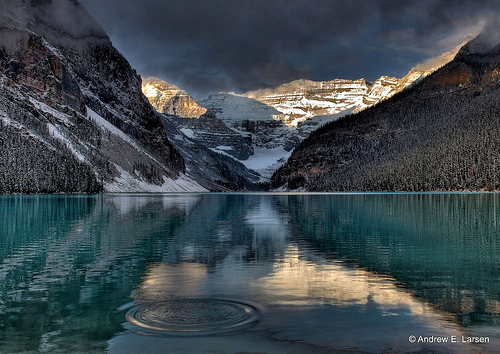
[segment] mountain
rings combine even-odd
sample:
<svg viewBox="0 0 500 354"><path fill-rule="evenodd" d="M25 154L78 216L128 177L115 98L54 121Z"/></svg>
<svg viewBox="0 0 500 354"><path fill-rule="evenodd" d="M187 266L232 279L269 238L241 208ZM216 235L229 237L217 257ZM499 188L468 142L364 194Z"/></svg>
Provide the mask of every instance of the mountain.
<svg viewBox="0 0 500 354"><path fill-rule="evenodd" d="M317 82L309 80L298 80L270 89L262 89L241 94L229 93L217 93L200 102L201 106L205 107L212 112L229 127L250 138L254 153L247 159L239 160L246 166L257 171L265 178L269 178L275 170L283 164L297 145L314 131L325 124L336 120L348 114L359 112L393 96L415 82L420 80L451 60L462 46L457 46L448 52L418 65L401 79L383 76L372 83L364 79L354 80L339 79Z"/></svg>
<svg viewBox="0 0 500 354"><path fill-rule="evenodd" d="M144 80L142 87L142 91L154 108L159 112L164 114L188 118L198 118L207 112L207 109L198 105L197 103L186 91L182 90L176 86L156 78L151 77Z"/></svg>
<svg viewBox="0 0 500 354"><path fill-rule="evenodd" d="M228 127L210 111L200 105L185 91L176 86L156 78L149 78L142 84L142 90L145 95L156 111L167 117L170 121L185 137L196 140L201 144L220 153L228 155L240 160L244 160L253 154L250 138Z"/></svg>
<svg viewBox="0 0 500 354"><path fill-rule="evenodd" d="M260 188L260 176L243 165L237 160L246 159L253 154L251 139L228 127L210 111L200 105L185 91L176 86L156 78L148 78L143 82L142 91L156 110L161 118L168 138L173 142L186 163L186 173L205 188L211 191L221 191L250 190Z"/></svg>
<svg viewBox="0 0 500 354"><path fill-rule="evenodd" d="M185 166L181 156L168 139L162 121L142 93L140 78L125 59L113 46L107 35L78 2L73 0L0 0L0 130L0 193L41 193L70 192L199 191L206 190L184 174Z"/></svg>
<svg viewBox="0 0 500 354"><path fill-rule="evenodd" d="M152 78L145 80L142 89L152 105L170 121L182 134L182 140L177 134L173 134L173 138L180 141L197 141L200 146L205 146L214 151L232 157L243 164L249 169L259 173L262 181L267 181L278 168L285 163L294 148L311 133L322 125L336 120L347 114L359 112L392 96L429 74L452 59L460 47L457 47L438 57L430 59L414 68L402 79L384 76L371 83L365 79L351 80L338 79L320 82L308 80L297 80L272 89L265 89L248 92L244 94L226 93L213 94L198 103L185 91L160 79ZM184 158L193 158L184 154Z"/></svg>
<svg viewBox="0 0 500 354"><path fill-rule="evenodd" d="M313 133L296 148L286 164L273 175L271 183L274 188L289 190L330 191L425 191L500 190L500 134L498 128L500 113L500 39L486 32L464 45L458 52L452 61L393 97L365 110L324 126Z"/></svg>
<svg viewBox="0 0 500 354"><path fill-rule="evenodd" d="M200 135L196 127L191 126L192 129L185 128L184 121L189 119L166 115L162 115L162 120L164 124L165 130L170 140L175 144L176 148L184 159L186 166L186 173L198 183L208 190L216 192L225 191L256 190L262 190L268 186L261 184L261 176L257 173L247 168L234 157L228 153L236 152L225 145L221 145L216 148L211 147L206 144L206 140L198 139ZM212 125L208 123L203 126L203 130L208 130ZM220 138L227 144L227 136L221 134ZM193 121L202 123L208 120L202 118ZM218 136L212 132L213 138ZM217 131L217 127L213 130ZM220 122L218 124L224 124Z"/></svg>

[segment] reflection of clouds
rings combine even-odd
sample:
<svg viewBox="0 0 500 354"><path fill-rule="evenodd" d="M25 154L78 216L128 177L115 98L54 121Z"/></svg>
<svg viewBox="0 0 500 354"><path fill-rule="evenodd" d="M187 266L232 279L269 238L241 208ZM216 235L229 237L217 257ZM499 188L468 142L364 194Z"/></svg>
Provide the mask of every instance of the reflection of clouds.
<svg viewBox="0 0 500 354"><path fill-rule="evenodd" d="M194 206L198 203L201 197L200 195L188 194L183 195L179 194L155 195L125 194L119 195L108 195L105 201L113 205L120 215L125 215L130 213L139 211L152 204L159 203L162 205L164 210L173 209L178 209L187 213L192 210Z"/></svg>

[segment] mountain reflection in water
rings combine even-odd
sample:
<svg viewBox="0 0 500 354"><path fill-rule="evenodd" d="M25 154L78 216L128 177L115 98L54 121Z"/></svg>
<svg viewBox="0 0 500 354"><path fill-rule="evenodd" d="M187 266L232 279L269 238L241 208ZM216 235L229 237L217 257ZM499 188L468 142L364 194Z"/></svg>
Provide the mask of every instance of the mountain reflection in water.
<svg viewBox="0 0 500 354"><path fill-rule="evenodd" d="M495 194L339 194L317 195L189 194L179 195L23 196L0 197L0 212L3 222L0 228L0 352L53 351L165 352L220 352L325 352L347 350L374 352L387 351L417 351L423 348L440 351L486 350L498 346L499 281L499 239L497 205L500 197ZM125 321L125 315L131 307L173 301L177 299L210 299L219 306L224 299L231 303L247 303L258 310L258 323L233 334L188 337L143 335L139 326ZM458 336L478 334L491 337L489 346L454 343L412 344L407 340L410 335Z"/></svg>

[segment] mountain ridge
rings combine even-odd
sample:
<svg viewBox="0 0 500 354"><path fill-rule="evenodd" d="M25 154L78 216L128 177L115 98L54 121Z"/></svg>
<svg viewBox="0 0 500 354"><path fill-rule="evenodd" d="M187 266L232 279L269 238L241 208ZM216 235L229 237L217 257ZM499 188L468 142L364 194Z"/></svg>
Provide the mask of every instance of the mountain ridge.
<svg viewBox="0 0 500 354"><path fill-rule="evenodd" d="M452 61L392 98L359 113L322 127L307 138L294 151L287 163L274 174L271 181L273 188L283 190L332 191L475 191L500 189L499 170L499 156L500 136L498 132L498 119L500 111L499 91L500 53L496 45L479 52L475 51L477 38L465 45Z"/></svg>

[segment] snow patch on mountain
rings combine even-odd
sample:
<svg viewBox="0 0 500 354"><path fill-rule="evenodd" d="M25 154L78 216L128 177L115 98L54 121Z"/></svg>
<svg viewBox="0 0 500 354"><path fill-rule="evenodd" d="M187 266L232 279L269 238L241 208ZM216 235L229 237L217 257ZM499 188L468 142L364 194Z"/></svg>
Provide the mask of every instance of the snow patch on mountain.
<svg viewBox="0 0 500 354"><path fill-rule="evenodd" d="M74 145L74 142L68 139L64 136L63 135L57 127L50 123L47 123L47 125L50 135L62 142L71 152L76 158L82 162L85 162L85 158L77 149Z"/></svg>
<svg viewBox="0 0 500 354"><path fill-rule="evenodd" d="M289 156L291 155L292 151L286 151L283 147L279 147L271 148L272 149L260 148L255 148L255 154L248 159L241 162L249 169L253 170L257 172L263 177L260 181L267 181L278 168L285 163Z"/></svg>
<svg viewBox="0 0 500 354"><path fill-rule="evenodd" d="M114 178L113 182L105 182L104 185L106 191L112 193L137 192L165 193L180 192L208 192L208 190L197 183L190 178L183 174L182 174L175 180L163 176L164 183L161 185L157 185L149 183L145 180L139 179L123 169L119 165L114 164L119 173L119 176Z"/></svg>

